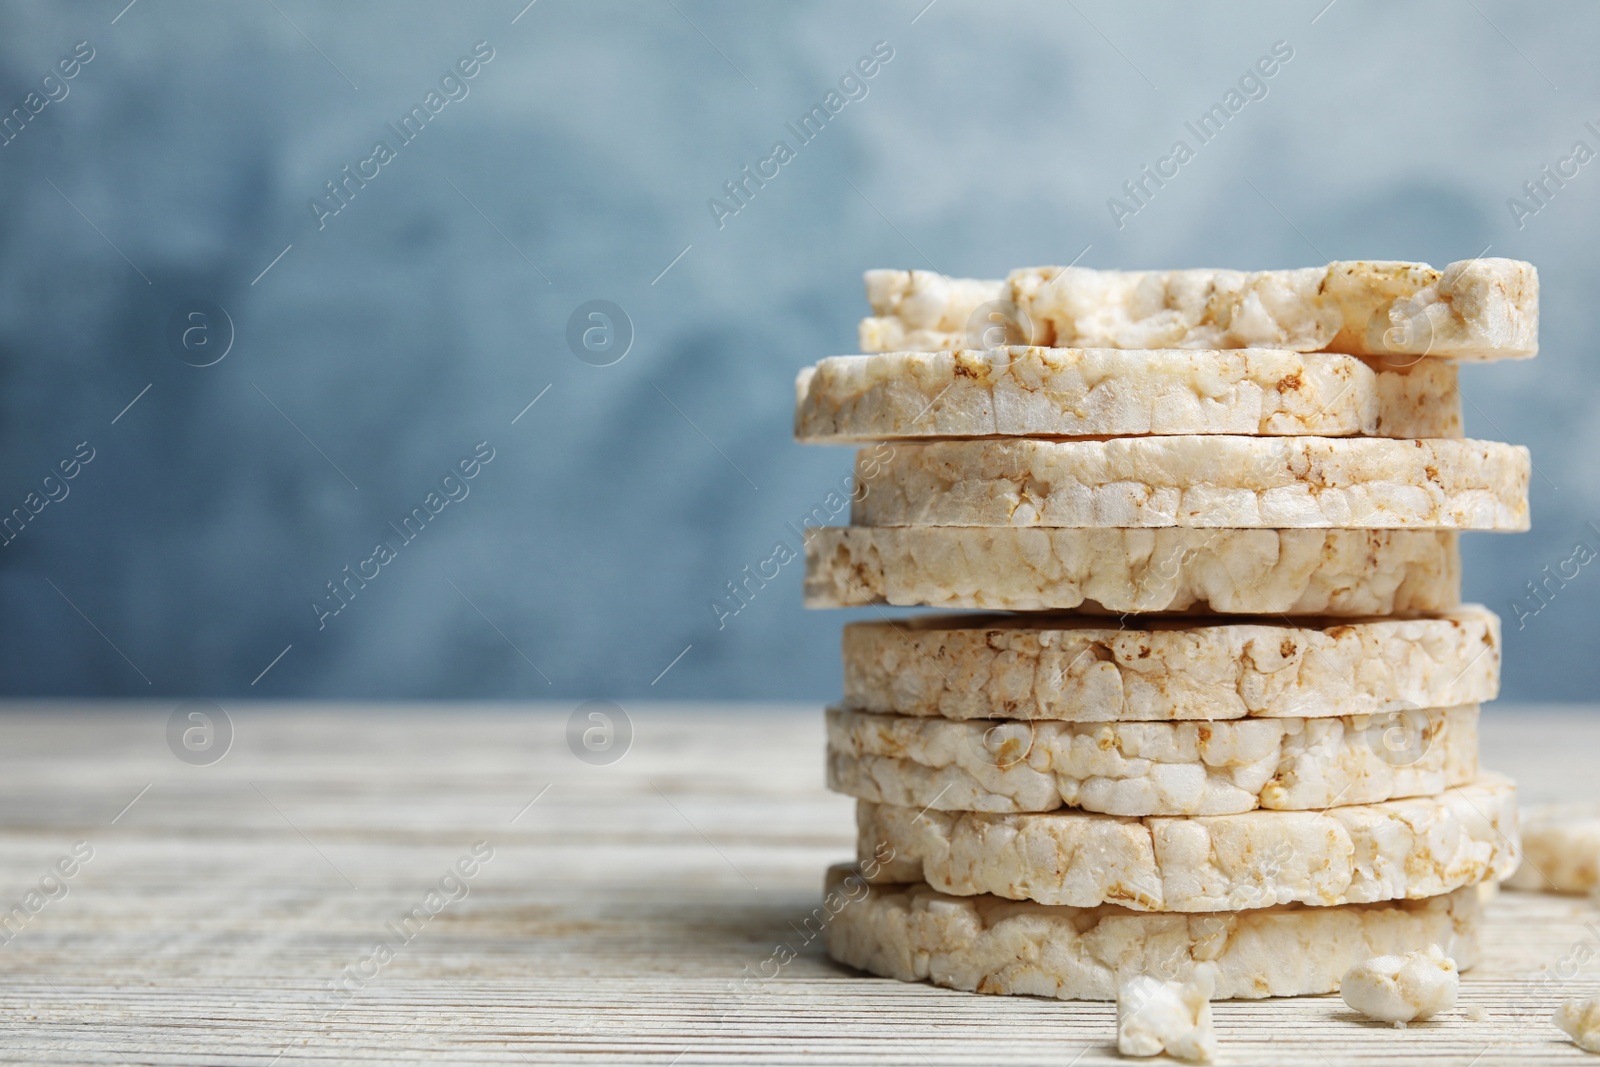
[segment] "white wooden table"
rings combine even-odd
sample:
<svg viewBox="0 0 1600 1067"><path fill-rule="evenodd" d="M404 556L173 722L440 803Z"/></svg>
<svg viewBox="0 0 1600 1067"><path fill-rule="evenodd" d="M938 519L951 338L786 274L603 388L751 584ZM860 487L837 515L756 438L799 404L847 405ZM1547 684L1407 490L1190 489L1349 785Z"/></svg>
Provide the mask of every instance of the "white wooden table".
<svg viewBox="0 0 1600 1067"><path fill-rule="evenodd" d="M0 951L0 1062L65 1064L608 1063L1094 1064L1115 1061L1113 1006L965 994L867 977L833 965L812 942L772 980L736 986L785 940L800 944L797 923L815 907L824 866L852 852L852 803L822 790L822 711L814 707L631 705L632 750L609 767L582 763L565 741L571 707L431 707L229 706L235 737L225 758L201 767L179 761L165 739L171 705L12 705L0 715L0 911L23 907ZM1600 990L1600 911L1584 899L1505 893L1494 904L1484 963L1464 979L1461 1005L1488 1011L1481 1022L1461 1011L1402 1032L1354 1021L1337 997L1219 1003L1214 1012L1227 1064L1595 1063L1545 1021L1556 998ZM1527 800L1600 799L1600 709L1488 709L1484 761L1519 778ZM427 893L480 840L494 853L485 863L430 903ZM1553 983L1534 977L1548 966L1574 975ZM393 932L416 906L407 936ZM394 958L373 959L386 937Z"/></svg>

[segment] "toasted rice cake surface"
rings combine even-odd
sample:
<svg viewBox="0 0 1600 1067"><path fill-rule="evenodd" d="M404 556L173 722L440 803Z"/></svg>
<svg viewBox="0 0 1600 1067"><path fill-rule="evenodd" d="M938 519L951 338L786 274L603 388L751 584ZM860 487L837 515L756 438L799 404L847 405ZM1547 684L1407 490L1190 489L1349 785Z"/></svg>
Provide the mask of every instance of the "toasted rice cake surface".
<svg viewBox="0 0 1600 1067"><path fill-rule="evenodd" d="M1113 902L1135 910L1176 912L1242 910L1293 903L1321 906L1428 897L1511 875L1520 858L1515 790L1507 778L1485 773L1475 782L1434 796L1334 807L1319 811L1255 811L1229 815L1131 818L1075 811L1028 814L957 813L857 801L858 856L890 855L873 880L897 882L923 881L942 892L963 896L984 894L1085 908Z"/></svg>
<svg viewBox="0 0 1600 1067"><path fill-rule="evenodd" d="M1389 713L1490 701L1498 694L1501 658L1499 617L1478 604L1428 617L1282 620L1128 618L1115 625L1109 620L1066 615L932 615L852 622L843 628L844 705L855 710L957 719L1055 719L1080 722L1210 720L1287 716L1304 718Z"/></svg>
<svg viewBox="0 0 1600 1067"><path fill-rule="evenodd" d="M1442 529L1520 531L1529 527L1528 491L1531 462L1527 448L1490 441L1209 435L1187 435L1084 441L1052 441L1023 438L900 443L861 450L857 458L851 523L866 526Z"/></svg>
<svg viewBox="0 0 1600 1067"><path fill-rule="evenodd" d="M1472 782L1478 775L1478 707L1470 706L1315 719L1262 718L1221 721L1078 723L1047 721L953 721L941 718L882 715L831 708L827 714L829 788L863 800L919 809L997 813L1049 812L1064 808L1126 816L1235 814L1255 810L1306 810L1432 795Z"/></svg>
<svg viewBox="0 0 1600 1067"><path fill-rule="evenodd" d="M1343 261L1320 267L1251 272L1221 269L1119 271L1072 267L1039 267L1014 270L1004 282L950 278L928 271L874 270L864 276L873 315L860 323L859 338L863 352L991 347L991 337L1040 345L1131 349L1260 347L1373 356L1483 360L1532 357L1538 350L1538 275L1532 264L1498 257L1454 262L1441 271L1421 262Z"/></svg>
<svg viewBox="0 0 1600 1067"><path fill-rule="evenodd" d="M1021 611L1075 609L1091 612L1166 612L1362 616L1441 611L1455 608L1460 602L1460 566L1454 531L1373 530L1103 529L849 526L812 528L806 539L805 604L817 608L886 604Z"/></svg>
<svg viewBox="0 0 1600 1067"><path fill-rule="evenodd" d="M1189 915L1134 912L1115 905L1086 908L1043 905L988 896L954 898L920 883L868 885L853 866L839 865L828 871L823 902L825 947L833 960L880 976L990 994L1034 995L1067 1000L1115 1000L1122 983L1142 973L1170 981L1188 981L1199 964L1215 965L1214 999L1312 995L1336 992L1341 977L1355 964L1375 956L1406 953L1437 945L1464 970L1476 962L1483 908L1476 886L1428 899L1318 908L1287 905L1253 911Z"/></svg>
<svg viewBox="0 0 1600 1067"><path fill-rule="evenodd" d="M1455 363L1429 359L1394 368L1346 355L1265 349L1128 351L1017 346L947 352L899 352L827 358L801 372L796 383L795 437L803 442L828 443L945 437L1218 434L1445 438L1462 436L1462 418Z"/></svg>

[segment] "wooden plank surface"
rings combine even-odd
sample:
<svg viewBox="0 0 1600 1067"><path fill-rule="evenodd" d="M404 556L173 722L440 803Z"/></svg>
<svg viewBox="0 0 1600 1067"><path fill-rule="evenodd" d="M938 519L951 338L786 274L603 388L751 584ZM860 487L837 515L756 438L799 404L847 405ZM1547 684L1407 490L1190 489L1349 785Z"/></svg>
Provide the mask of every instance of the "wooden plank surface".
<svg viewBox="0 0 1600 1067"><path fill-rule="evenodd" d="M831 964L813 941L771 980L747 981L780 941L802 946L798 923L816 906L824 866L852 852L852 803L822 790L822 711L813 707L628 705L634 735L627 756L607 767L582 763L566 741L570 707L450 707L231 706L232 747L221 761L199 767L179 761L166 741L171 704L153 705L11 705L0 717L0 911L24 908L0 949L0 1064L626 1063L1096 1064L1116 1061L1113 1006L971 995L867 977ZM1557 999L1600 991L1600 911L1583 898L1503 893L1494 904L1483 964L1464 978L1461 1011L1403 1031L1356 1022L1336 997L1220 1003L1214 1011L1226 1064L1596 1063L1546 1021ZM1491 709L1484 714L1484 764L1518 777L1526 800L1600 800L1600 709ZM472 877L432 888L464 857ZM387 940L393 959L374 959L374 946Z"/></svg>

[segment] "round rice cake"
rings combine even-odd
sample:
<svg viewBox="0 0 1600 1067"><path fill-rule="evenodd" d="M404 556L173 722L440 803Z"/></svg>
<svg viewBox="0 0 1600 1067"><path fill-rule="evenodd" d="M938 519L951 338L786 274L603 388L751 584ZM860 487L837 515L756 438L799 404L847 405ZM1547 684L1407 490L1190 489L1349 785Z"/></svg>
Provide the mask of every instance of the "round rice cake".
<svg viewBox="0 0 1600 1067"><path fill-rule="evenodd" d="M1175 612L1364 616L1449 610L1460 601L1459 551L1454 531L1370 530L1104 529L849 526L811 528L806 539L805 604L812 609L880 604L1009 610L1077 609L1087 612Z"/></svg>
<svg viewBox="0 0 1600 1067"><path fill-rule="evenodd" d="M1293 903L1323 906L1436 896L1465 886L1509 877L1520 859L1514 785L1502 776L1483 774L1476 782L1432 796L1307 811L1255 811L1229 815L1132 818L1073 811L1027 814L951 812L857 801L858 857L888 856L873 880L924 883L957 896L986 895L1087 908L1112 902L1134 910L1179 912L1241 910Z"/></svg>
<svg viewBox="0 0 1600 1067"><path fill-rule="evenodd" d="M1526 447L1468 439L1414 440L1318 437L1263 437L1186 435L1085 441L1054 441L1022 438L899 443L859 452L851 523L863 526L1302 528L1527 530L1530 457Z"/></svg>
<svg viewBox="0 0 1600 1067"><path fill-rule="evenodd" d="M1441 271L1421 262L1341 261L1318 267L1248 272L1223 269L1124 271L1055 266L1014 269L1004 281L949 278L930 271L875 270L865 273L866 296L874 314L860 323L859 340L863 352L984 348L1000 341L1041 345L1139 349L1230 349L1260 347L1420 359L1490 360L1533 357L1538 351L1538 275L1531 263L1495 257L1453 262Z"/></svg>
<svg viewBox="0 0 1600 1067"><path fill-rule="evenodd" d="M1004 615L935 615L847 623L843 630L844 706L854 710L956 719L1048 719L1084 722L1210 720L1281 716L1303 718L1382 713L1487 702L1498 695L1501 657L1500 620L1495 613L1477 604L1430 617L1335 620L1200 621L1189 619L1135 618L1113 627L1104 620L1074 616Z"/></svg>
<svg viewBox="0 0 1600 1067"><path fill-rule="evenodd" d="M1224 815L1257 810L1294 811L1434 795L1477 778L1478 707L1472 706L1314 719L1262 718L1217 722L1074 723L1053 721L966 721L866 713L833 708L827 711L828 787L864 801L926 810L1007 813L1051 812L1063 808L1125 816Z"/></svg>
<svg viewBox="0 0 1600 1067"><path fill-rule="evenodd" d="M1549 805L1527 809L1522 815L1523 863L1506 883L1509 888L1567 893L1593 893L1600 889L1600 809L1592 805Z"/></svg>
<svg viewBox="0 0 1600 1067"><path fill-rule="evenodd" d="M1282 905L1255 911L1184 915L1135 912L1115 905L1081 908L1013 901L991 896L953 897L921 884L868 884L854 866L839 865L828 870L824 900L830 915L823 929L826 951L837 962L880 976L988 994L1033 995L1068 1000L1115 1000L1122 983L1141 974L1186 982L1200 963L1215 965L1214 999L1328 994L1337 991L1341 977L1354 965L1376 956L1408 953L1436 945L1464 971L1477 961L1483 908L1477 886L1426 899L1324 907Z"/></svg>
<svg viewBox="0 0 1600 1067"><path fill-rule="evenodd" d="M1348 355L1263 349L1139 351L1012 346L944 352L895 352L827 358L801 372L796 381L795 437L802 442L828 444L943 437L1031 436L1054 437L1201 434L1368 436L1396 438L1450 438L1462 436L1462 418L1455 363L1425 359L1409 367L1389 368Z"/></svg>

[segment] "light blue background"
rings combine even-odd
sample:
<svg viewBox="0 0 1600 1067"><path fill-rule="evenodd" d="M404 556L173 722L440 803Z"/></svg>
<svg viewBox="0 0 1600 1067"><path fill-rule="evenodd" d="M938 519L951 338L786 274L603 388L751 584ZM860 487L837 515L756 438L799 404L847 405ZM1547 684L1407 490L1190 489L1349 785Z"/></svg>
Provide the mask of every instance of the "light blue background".
<svg viewBox="0 0 1600 1067"><path fill-rule="evenodd" d="M866 267L928 267L974 277L1084 255L1084 265L1288 267L1342 258L1464 259L1485 252L1535 261L1543 274L1543 352L1536 361L1465 369L1468 432L1533 446L1535 532L1464 538L1468 593L1507 615L1505 696L1521 699L1593 699L1600 566L1589 566L1519 631L1509 601L1600 519L1594 347L1600 163L1590 164L1519 230L1505 202L1600 120L1599 9L1587 4L1132 4L738 4L553 0L454 4L219 3L99 0L0 8L0 111L15 107L83 39L96 56L0 155L0 511L15 507L83 440L96 457L0 556L0 689L9 694L403 697L830 698L838 692L837 633L850 613L803 613L795 563L719 632L708 602L849 471L848 451L796 447L789 434L794 372L823 355L853 351ZM1105 203L1280 39L1295 55L1252 102L1120 231ZM496 453L469 489L320 632L310 603L481 440ZM706 203L881 40L895 56L814 140L720 230ZM482 39L496 57L320 232L307 204ZM163 336L168 316L187 298L213 299L231 314L237 339L224 361L200 370L179 362ZM575 359L564 341L569 313L592 298L621 304L637 333L626 359L601 369Z"/></svg>

